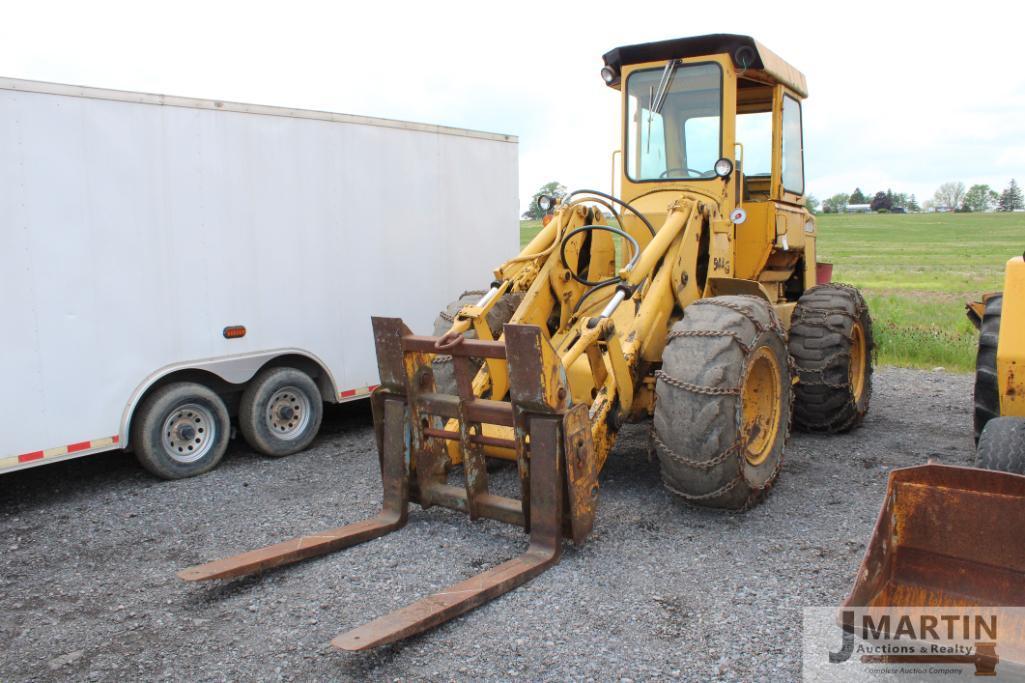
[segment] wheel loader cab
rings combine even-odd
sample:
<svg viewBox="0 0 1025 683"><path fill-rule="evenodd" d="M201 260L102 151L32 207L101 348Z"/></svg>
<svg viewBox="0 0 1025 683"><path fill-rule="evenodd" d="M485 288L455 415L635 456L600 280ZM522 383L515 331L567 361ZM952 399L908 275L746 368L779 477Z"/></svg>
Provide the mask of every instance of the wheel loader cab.
<svg viewBox="0 0 1025 683"><path fill-rule="evenodd" d="M814 263L814 223L805 208L801 101L808 91L802 74L748 36L714 35L621 47L606 54L602 76L608 85L621 91L623 123L621 197L643 211L656 226L665 217L667 205L682 192L716 207L719 220L728 220L736 208L743 209L742 217L731 220L729 254L718 263L730 266L713 275L762 282L772 302L791 300L815 283ZM647 238L639 221L628 221L627 230L643 243Z"/></svg>

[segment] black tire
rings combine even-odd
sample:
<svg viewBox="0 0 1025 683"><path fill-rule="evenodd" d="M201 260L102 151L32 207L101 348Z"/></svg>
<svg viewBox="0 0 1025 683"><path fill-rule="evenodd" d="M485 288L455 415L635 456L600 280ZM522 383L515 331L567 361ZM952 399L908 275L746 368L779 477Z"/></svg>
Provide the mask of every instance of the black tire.
<svg viewBox="0 0 1025 683"><path fill-rule="evenodd" d="M976 444L980 444L980 437L987 423L991 420L998 417L1000 413L1000 404L997 371L997 348L1002 312L1002 293L989 298L986 302L984 314L981 322L977 353L974 392L974 435Z"/></svg>
<svg viewBox="0 0 1025 683"><path fill-rule="evenodd" d="M855 287L837 283L817 285L806 291L799 299L792 316L789 337L789 350L798 371L799 380L795 390L794 426L806 432L836 433L848 431L861 424L869 408L872 389L872 364L874 344L871 317L863 297ZM852 367L852 349L859 348L861 361Z"/></svg>
<svg viewBox="0 0 1025 683"><path fill-rule="evenodd" d="M982 431L978 444L976 456L976 466L983 469L994 470L1018 474L1025 474L1025 417L997 417L988 421Z"/></svg>
<svg viewBox="0 0 1025 683"><path fill-rule="evenodd" d="M216 467L224 456L230 437L230 420L227 408L221 397L205 386L190 382L177 382L159 388L146 397L134 412L131 430L131 445L140 464L153 475L166 479L179 479L199 475Z"/></svg>
<svg viewBox="0 0 1025 683"><path fill-rule="evenodd" d="M792 403L792 378L783 330L771 306L765 300L750 296L722 296L696 301L686 309L684 318L673 326L664 351L662 368L657 373L653 439L665 487L686 501L703 506L727 509L745 509L760 501L778 477L789 432ZM762 393L767 397L765 420L745 429L745 401L749 411L757 402L746 389L757 366L761 374L772 379L770 389ZM774 425L759 443L759 425ZM752 463L750 450L756 446L760 457Z"/></svg>
<svg viewBox="0 0 1025 683"><path fill-rule="evenodd" d="M523 297L523 293L507 293L500 298L488 313L487 318L488 326L495 338L502 334L503 325L511 319ZM476 304L486 292L482 291L466 291L456 300L450 303L444 311L440 312L434 323L434 336L441 336L451 328L455 316L463 306ZM457 394L452 357L446 354L437 354L431 363L438 393ZM463 334L465 338L473 339L478 336L472 328ZM484 361L472 358L474 367L479 368Z"/></svg>
<svg viewBox="0 0 1025 683"><path fill-rule="evenodd" d="M255 450L264 455L275 457L283 457L306 449L317 435L323 416L322 397L316 384L305 372L289 367L272 367L261 371L247 386L241 398L238 417L239 429L247 443Z"/></svg>

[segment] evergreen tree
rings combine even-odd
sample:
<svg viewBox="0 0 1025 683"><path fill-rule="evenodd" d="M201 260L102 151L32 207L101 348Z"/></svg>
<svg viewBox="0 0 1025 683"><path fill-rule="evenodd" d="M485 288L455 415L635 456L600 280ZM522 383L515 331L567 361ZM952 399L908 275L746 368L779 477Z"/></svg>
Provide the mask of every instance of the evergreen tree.
<svg viewBox="0 0 1025 683"><path fill-rule="evenodd" d="M910 211L915 212L919 212L921 209L914 194L911 195L906 208Z"/></svg>
<svg viewBox="0 0 1025 683"><path fill-rule="evenodd" d="M1025 208L1025 200L1021 189L1017 184L1015 180L1011 179L1009 186L1001 193L998 204L998 210L1007 212Z"/></svg>
<svg viewBox="0 0 1025 683"><path fill-rule="evenodd" d="M851 204L865 204L869 203L869 199L863 194L860 188L856 188L854 192L850 195L849 202Z"/></svg>

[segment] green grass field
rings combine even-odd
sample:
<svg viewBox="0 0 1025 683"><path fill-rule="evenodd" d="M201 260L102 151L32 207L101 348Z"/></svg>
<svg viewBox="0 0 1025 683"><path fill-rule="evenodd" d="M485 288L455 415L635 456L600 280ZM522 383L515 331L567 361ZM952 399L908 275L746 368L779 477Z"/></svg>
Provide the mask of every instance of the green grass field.
<svg viewBox="0 0 1025 683"><path fill-rule="evenodd" d="M973 371L977 333L964 314L964 302L1001 288L1004 262L1025 249L1025 214L997 214L819 215L819 260L835 263L833 279L859 286L866 296L873 317L878 364L928 368L941 366L952 371ZM538 221L522 221L520 242L525 245L541 228Z"/></svg>

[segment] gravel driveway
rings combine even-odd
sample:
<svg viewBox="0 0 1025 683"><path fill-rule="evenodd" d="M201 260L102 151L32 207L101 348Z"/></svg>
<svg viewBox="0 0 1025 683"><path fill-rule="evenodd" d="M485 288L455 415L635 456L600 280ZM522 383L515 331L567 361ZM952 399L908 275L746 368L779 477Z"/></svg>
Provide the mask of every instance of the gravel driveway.
<svg viewBox="0 0 1025 683"><path fill-rule="evenodd" d="M280 461L258 457L237 441L220 469L194 480L154 481L123 454L110 454L4 475L0 487L0 681L117 680L274 680L655 679L792 680L800 678L800 643L779 643L774 636L782 626L799 633L802 606L838 604L850 586L881 503L888 469L933 460L953 464L971 463L971 376L884 368L877 371L871 411L864 427L848 435L829 437L794 434L779 483L765 503L742 516L694 510L676 502L661 486L656 465L647 460L647 424L625 429L604 471L596 529L582 549L568 547L561 563L523 587L430 633L368 653L341 653L327 646L332 636L507 559L526 546L523 532L495 522L473 522L452 511L412 507L410 525L400 532L349 550L254 578L209 585L184 584L173 575L181 567L373 515L381 494L367 405L328 408L323 433L310 451Z"/></svg>

